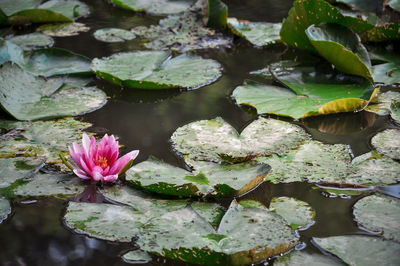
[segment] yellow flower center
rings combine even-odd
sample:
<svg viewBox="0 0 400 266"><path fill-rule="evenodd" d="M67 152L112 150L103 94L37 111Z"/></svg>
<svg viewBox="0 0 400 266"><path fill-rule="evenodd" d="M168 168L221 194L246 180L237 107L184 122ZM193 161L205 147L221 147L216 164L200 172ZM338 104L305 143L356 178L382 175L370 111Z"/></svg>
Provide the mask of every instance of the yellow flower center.
<svg viewBox="0 0 400 266"><path fill-rule="evenodd" d="M108 166L107 159L105 157L99 156L95 161L95 165L98 166L99 166L103 169L104 169Z"/></svg>

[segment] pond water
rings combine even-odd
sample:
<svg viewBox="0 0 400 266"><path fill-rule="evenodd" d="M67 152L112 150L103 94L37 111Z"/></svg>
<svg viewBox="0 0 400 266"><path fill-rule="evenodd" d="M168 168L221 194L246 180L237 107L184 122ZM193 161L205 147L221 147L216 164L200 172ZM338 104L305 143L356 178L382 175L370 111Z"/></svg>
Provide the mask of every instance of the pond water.
<svg viewBox="0 0 400 266"><path fill-rule="evenodd" d="M183 167L183 161L173 153L168 139L177 128L193 121L221 117L240 131L257 117L255 109L238 107L230 97L234 88L242 84L243 80L250 77L249 72L262 68L273 62L307 55L281 45L274 45L261 49L255 48L245 40L235 39L233 47L225 50L196 51L200 56L217 60L223 67L223 75L213 84L191 91L147 91L122 88L98 79L93 82L111 98L104 107L80 118L94 124L94 131L102 134L105 132L118 135L125 147L123 152L135 149L141 150L136 163L146 160L149 155L153 155L171 164ZM125 265L120 256L132 247L127 244L118 244L100 240L73 233L64 227L62 219L66 206L66 202L58 199L39 199L31 201L15 201L12 203L14 215L0 226L0 265ZM275 196L289 196L308 202L317 212L315 224L305 231L300 231L301 240L309 252L321 252L309 242L312 237L320 237L351 234L368 234L359 228L352 218L352 206L360 197L343 198L339 197L332 198L314 189L309 184L299 183L274 185L267 182L241 198L258 200L268 206L270 199ZM112 6L105 1L91 0L84 0L91 8L90 16L79 21L89 26L92 30L74 37L55 38L55 47L64 48L91 58L107 56L118 52L142 49L137 39L121 43L106 43L95 40L92 34L97 28L114 27L129 29L136 26L156 24L159 18L140 14L135 14ZM368 152L371 148L369 139L379 131L397 126L386 116L378 116L372 113L360 112L319 117L296 121L273 116L273 118L290 121L305 128L314 139L327 143L347 143L355 156ZM229 9L229 16L256 21L280 22L286 15L292 5L292 1L274 0L254 0L248 1L232 0L227 2ZM179 265L183 263L155 257L151 265ZM225 199L220 202L226 206L232 199Z"/></svg>

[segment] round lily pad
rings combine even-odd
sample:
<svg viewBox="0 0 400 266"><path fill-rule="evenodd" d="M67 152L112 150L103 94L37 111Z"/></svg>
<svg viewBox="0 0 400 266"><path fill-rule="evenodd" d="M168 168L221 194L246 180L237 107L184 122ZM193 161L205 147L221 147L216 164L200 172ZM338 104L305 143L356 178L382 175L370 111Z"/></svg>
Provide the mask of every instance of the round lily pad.
<svg viewBox="0 0 400 266"><path fill-rule="evenodd" d="M367 266L384 265L399 265L400 261L399 253L400 255L400 244L392 241L385 240L375 237L352 235L347 235L345 236L336 236L324 238L313 238L313 241L319 246L325 250L335 255L341 259L346 263L350 265L363 265Z"/></svg>
<svg viewBox="0 0 400 266"><path fill-rule="evenodd" d="M281 257L274 261L274 266L301 266L305 265L312 266L322 266L320 265L329 266L335 266L346 265L340 261L332 256L328 256L316 253L308 253L304 251L293 251L288 254Z"/></svg>
<svg viewBox="0 0 400 266"><path fill-rule="evenodd" d="M174 149L178 152L183 155L185 159L218 162L222 161L227 162L231 162L244 161L255 156L264 156L272 154L277 154L282 155L286 153L290 150L299 146L304 140L308 138L304 130L298 126L282 121L260 117L245 128L240 135L233 127L220 118L209 120L203 120L194 122L181 127L176 130L171 137L171 141Z"/></svg>
<svg viewBox="0 0 400 266"><path fill-rule="evenodd" d="M374 104L370 104L364 109L369 112L373 112L380 115L386 115L392 113L392 103L400 102L400 92L392 91L382 93L378 93L376 98L374 100Z"/></svg>
<svg viewBox="0 0 400 266"><path fill-rule="evenodd" d="M400 160L400 130L394 129L387 129L384 131L379 133L372 138L371 143L379 153L381 153L393 159Z"/></svg>
<svg viewBox="0 0 400 266"><path fill-rule="evenodd" d="M211 194L220 197L225 196L240 195L254 188L262 182L269 169L267 165L257 163L253 161L229 165L225 165L209 162L195 162L194 166L195 170L192 172L170 165L160 161L155 158L151 158L146 161L138 164L129 169L126 173L126 180L138 186L150 191L162 194L190 197L191 196L201 196Z"/></svg>
<svg viewBox="0 0 400 266"><path fill-rule="evenodd" d="M276 198L272 198L269 209L283 217L291 226L294 229L302 228L306 228L314 222L315 216L315 212L310 205L305 202L293 198L285 197L280 197Z"/></svg>
<svg viewBox="0 0 400 266"><path fill-rule="evenodd" d="M392 197L380 195L374 195L370 196L367 196L356 202L353 209L353 213L356 221L364 228L370 231L376 232L384 236L384 238L400 242L400 234L399 230L400 226L400 200Z"/></svg>
<svg viewBox="0 0 400 266"><path fill-rule="evenodd" d="M95 31L93 35L97 40L105 42L122 42L134 39L136 36L131 32L127 30L115 28L107 28L103 29L100 29Z"/></svg>
<svg viewBox="0 0 400 266"><path fill-rule="evenodd" d="M197 88L213 82L221 75L221 67L219 63L210 59L203 59L200 57L192 55L181 55L177 57L171 58L169 52L161 51L138 51L136 52L128 52L115 54L107 58L99 59L95 58L92 62L92 70L100 77L118 85L134 88L147 89L191 88Z"/></svg>
<svg viewBox="0 0 400 266"><path fill-rule="evenodd" d="M141 250L133 250L135 251L130 251L124 254L122 257L125 262L130 263L136 264L141 263L147 263L151 261L152 259L150 255L146 252Z"/></svg>
<svg viewBox="0 0 400 266"><path fill-rule="evenodd" d="M0 175L2 178L0 181L0 189L7 187L11 185L18 180L28 178L33 175L35 171L42 167L44 163L44 158L37 157L29 158L20 158L8 158L0 159Z"/></svg>
<svg viewBox="0 0 400 266"><path fill-rule="evenodd" d="M166 15L179 13L184 11L190 7L195 1L193 0L142 0L138 1L124 0L108 0L112 3L122 8L134 11L145 12L154 15Z"/></svg>
<svg viewBox="0 0 400 266"><path fill-rule="evenodd" d="M61 0L51 0L44 3L39 6L40 9L48 9L61 14L74 20L80 17L87 16L90 12L89 8L85 3L75 0L59 1Z"/></svg>
<svg viewBox="0 0 400 266"><path fill-rule="evenodd" d="M281 23L252 22L245 20L239 20L235 18L228 18L228 25L232 32L237 35L244 38L256 46L263 46L276 43L280 41L280 37L279 33L281 29Z"/></svg>
<svg viewBox="0 0 400 266"><path fill-rule="evenodd" d="M85 25L86 24L74 22L72 23L50 24L46 24L39 27L35 30L50 36L59 37L75 36L82 32L86 32L90 30L90 28Z"/></svg>
<svg viewBox="0 0 400 266"><path fill-rule="evenodd" d="M68 86L68 78L63 78L59 77L46 79L41 77L35 76L24 71L15 64L7 63L1 67L0 78L0 104L6 111L19 120L30 120L47 119L66 116L77 115L95 110L102 106L106 101L106 96L104 92L94 87L86 88L69 88L61 89L64 84Z"/></svg>
<svg viewBox="0 0 400 266"><path fill-rule="evenodd" d="M9 39L9 41L17 45L22 48L22 49L27 51L40 48L45 48L50 47L54 45L54 41L51 37L44 34L38 33L30 33L32 34L18 35L13 37Z"/></svg>
<svg viewBox="0 0 400 266"><path fill-rule="evenodd" d="M6 219L11 212L11 207L7 199L0 197L0 224Z"/></svg>
<svg viewBox="0 0 400 266"><path fill-rule="evenodd" d="M375 82L383 83L386 85L391 85L396 83L400 83L400 67L398 64L392 63L385 63L381 64L375 65L371 67L372 76Z"/></svg>

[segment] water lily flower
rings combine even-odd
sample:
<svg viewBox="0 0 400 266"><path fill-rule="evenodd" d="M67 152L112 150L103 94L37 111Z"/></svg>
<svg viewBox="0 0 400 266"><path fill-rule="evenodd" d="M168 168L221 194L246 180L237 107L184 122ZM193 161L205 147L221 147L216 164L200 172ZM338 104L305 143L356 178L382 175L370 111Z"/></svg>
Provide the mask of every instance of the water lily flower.
<svg viewBox="0 0 400 266"><path fill-rule="evenodd" d="M82 139L82 146L81 146L74 142L69 148L70 155L74 163L68 167L72 167L73 172L79 177L83 179L87 179L93 182L101 181L106 182L112 182L117 180L119 174L121 174L127 170L131 165L133 161L137 156L139 152L138 150L131 151L118 159L119 153L119 143L115 139L113 135L109 136L106 133L99 143L97 143L95 137L91 136L91 140L84 132ZM68 166L64 158L63 162Z"/></svg>

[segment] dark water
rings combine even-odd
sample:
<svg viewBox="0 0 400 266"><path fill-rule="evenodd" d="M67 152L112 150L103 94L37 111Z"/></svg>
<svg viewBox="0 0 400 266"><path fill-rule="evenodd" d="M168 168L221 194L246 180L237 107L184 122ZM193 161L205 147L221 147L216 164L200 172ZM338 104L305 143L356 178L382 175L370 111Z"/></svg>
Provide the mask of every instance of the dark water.
<svg viewBox="0 0 400 266"><path fill-rule="evenodd" d="M206 58L213 58L220 62L224 69L222 77L216 82L208 86L192 91L162 91L152 92L121 88L100 80L95 81L96 85L104 90L110 98L109 102L101 109L81 118L94 124L94 130L100 133L105 132L118 135L126 150L140 149L140 154L136 162L144 161L150 154L176 165L183 165L179 158L174 155L168 142L171 135L177 128L193 121L204 119L211 119L219 116L231 124L239 131L256 118L255 110L239 108L230 97L231 92L247 78L251 78L248 72L265 67L268 64L283 59L292 59L298 56L308 56L281 45L276 45L261 49L254 48L244 40L235 39L235 43L232 48L220 51L202 51L196 52ZM125 265L119 256L133 247L127 244L116 244L75 234L63 226L62 217L67 202L55 199L39 199L34 202L13 202L14 215L0 226L0 265ZM280 185L266 183L241 198L259 200L268 206L270 199L275 196L291 196L310 203L317 213L316 223L307 230L300 232L301 238L310 252L320 252L310 242L311 237L319 237L359 233L364 234L352 219L352 206L358 197L348 199L327 197L307 184L299 183ZM140 25L157 24L158 18L132 13L113 7L104 1L94 0L85 1L92 9L92 13L88 18L79 20L92 28L90 31L75 37L56 38L56 47L62 47L87 56L90 58L108 56L117 52L140 49L140 43L137 39L125 43L109 44L97 41L91 35L97 28L116 27L128 29ZM349 145L356 156L364 153L370 150L370 138L383 129L395 126L388 117L382 117L366 112L333 115L293 122L303 127L316 139L328 143L344 143ZM273 0L227 0L230 16L256 21L280 22L286 15L293 1ZM153 264L183 265L183 263L154 258ZM232 199L221 201L225 204Z"/></svg>

